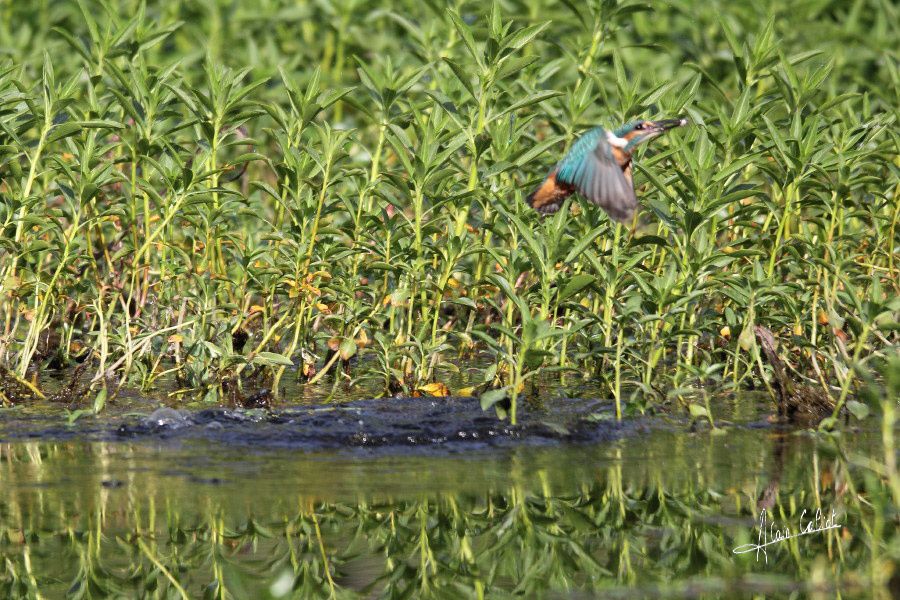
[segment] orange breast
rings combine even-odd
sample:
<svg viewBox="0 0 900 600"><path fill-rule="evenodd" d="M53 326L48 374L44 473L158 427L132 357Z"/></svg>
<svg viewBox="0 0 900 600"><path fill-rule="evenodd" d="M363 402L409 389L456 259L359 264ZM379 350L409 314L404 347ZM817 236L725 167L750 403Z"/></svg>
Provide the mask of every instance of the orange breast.
<svg viewBox="0 0 900 600"><path fill-rule="evenodd" d="M631 154L627 152L621 148L613 146L612 149L613 155L619 167L623 169L629 165L631 161Z"/></svg>

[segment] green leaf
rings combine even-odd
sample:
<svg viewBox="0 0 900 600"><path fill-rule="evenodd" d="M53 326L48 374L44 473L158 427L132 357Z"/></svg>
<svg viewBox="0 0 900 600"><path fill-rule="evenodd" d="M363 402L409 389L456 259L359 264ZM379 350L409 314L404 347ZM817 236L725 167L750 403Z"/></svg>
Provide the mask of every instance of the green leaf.
<svg viewBox="0 0 900 600"><path fill-rule="evenodd" d="M596 282L596 277L590 274L580 273L571 277L563 288L559 295L559 302L562 302Z"/></svg>
<svg viewBox="0 0 900 600"><path fill-rule="evenodd" d="M570 263L580 256L585 249L592 244L594 240L607 230L607 228L604 224L591 230L588 234L581 238L577 244L572 248L566 257L564 262Z"/></svg>
<svg viewBox="0 0 900 600"><path fill-rule="evenodd" d="M692 417L697 418L704 418L708 417L708 412L706 408L702 405L694 403L689 404L689 411Z"/></svg>
<svg viewBox="0 0 900 600"><path fill-rule="evenodd" d="M293 366L293 362L287 357L283 355L271 352L260 352L253 358L252 363L255 364L260 364L270 366Z"/></svg>
<svg viewBox="0 0 900 600"><path fill-rule="evenodd" d="M505 279L499 275L495 274L491 274L486 278L489 280L500 288L509 299L515 303L520 312L524 316L530 314L527 303L517 294L512 285Z"/></svg>
<svg viewBox="0 0 900 600"><path fill-rule="evenodd" d="M722 180L734 173L742 169L755 161L759 158L760 153L753 153L736 160L720 169L716 175L712 179L713 182L717 182Z"/></svg>
<svg viewBox="0 0 900 600"><path fill-rule="evenodd" d="M502 11L498 0L494 0L491 7L490 16L490 32L492 37L496 39L500 36L503 29Z"/></svg>
<svg viewBox="0 0 900 600"><path fill-rule="evenodd" d="M477 308L477 304L470 297L460 296L449 300L450 303L457 304L476 310Z"/></svg>
<svg viewBox="0 0 900 600"><path fill-rule="evenodd" d="M654 245L665 248L670 246L670 243L662 237L655 235L646 235L634 238L629 242L629 246L635 247L643 245Z"/></svg>
<svg viewBox="0 0 900 600"><path fill-rule="evenodd" d="M454 26L462 39L470 55L480 68L484 68L481 58L477 50L475 42L470 29L462 20L459 15L455 10L448 10L448 13Z"/></svg>
<svg viewBox="0 0 900 600"><path fill-rule="evenodd" d="M522 71L533 63L539 60L539 56L534 55L528 56L516 56L503 61L501 67L497 73L497 78L501 80L505 79L508 77L513 76Z"/></svg>
<svg viewBox="0 0 900 600"><path fill-rule="evenodd" d="M501 388L499 389L489 390L482 393L479 398L482 410L486 410L493 406L497 403L507 398L507 388Z"/></svg>
<svg viewBox="0 0 900 600"><path fill-rule="evenodd" d="M478 98L470 80L471 74L466 73L464 69L450 58L444 57L443 59L445 63L447 63L456 77L468 92L473 100Z"/></svg>
<svg viewBox="0 0 900 600"><path fill-rule="evenodd" d="M532 348L530 348L524 352L524 364L530 369L537 369L543 364L546 358L553 356L553 352Z"/></svg>
<svg viewBox="0 0 900 600"><path fill-rule="evenodd" d="M109 120L96 119L92 120L88 120L80 121L79 123L83 128L110 129L124 129L125 125L115 121Z"/></svg>
<svg viewBox="0 0 900 600"><path fill-rule="evenodd" d="M58 141L71 136L81 131L82 127L81 124L74 122L68 122L57 126L52 129L46 140L48 144Z"/></svg>
<svg viewBox="0 0 900 600"><path fill-rule="evenodd" d="M525 46L533 40L550 25L550 22L545 22L520 29L512 33L503 40L502 47L518 50Z"/></svg>
<svg viewBox="0 0 900 600"><path fill-rule="evenodd" d="M849 412L858 420L863 420L870 415L870 410L867 404L854 400L850 400L846 402L846 406Z"/></svg>
<svg viewBox="0 0 900 600"><path fill-rule="evenodd" d="M550 99L563 95L562 92L550 91L542 91L530 95L514 103L507 108L491 118L492 122L499 118L500 118L507 114L523 108L529 107L544 101Z"/></svg>
<svg viewBox="0 0 900 600"><path fill-rule="evenodd" d="M351 338L347 338L342 341L340 345L339 350L340 356L342 360L348 360L356 354L357 350L357 345L355 341Z"/></svg>
<svg viewBox="0 0 900 600"><path fill-rule="evenodd" d="M106 401L108 392L106 385L100 389L100 390L95 397L93 403L93 412L96 414L102 411L105 406Z"/></svg>

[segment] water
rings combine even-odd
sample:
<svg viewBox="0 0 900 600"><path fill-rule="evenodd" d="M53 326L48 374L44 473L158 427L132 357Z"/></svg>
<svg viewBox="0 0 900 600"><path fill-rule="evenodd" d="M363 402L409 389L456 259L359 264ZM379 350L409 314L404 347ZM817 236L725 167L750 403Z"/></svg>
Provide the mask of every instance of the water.
<svg viewBox="0 0 900 600"><path fill-rule="evenodd" d="M572 401L524 412L522 427L510 428L474 410L470 400L414 400L333 407L295 407L275 412L218 410L186 413L123 408L100 419L80 419L71 427L39 410L4 410L0 424L0 597L220 597L245 598L363 597L589 597L806 595L889 598L898 545L897 514L885 481L868 468L865 457L883 461L884 453L876 423L834 437L775 429L763 419L765 408L751 402L720 406L732 423L721 431L692 430L683 422L657 417L634 418L621 425L608 418L607 403ZM734 554L735 547L759 541L759 521L764 507L774 527L798 529L818 508L836 527L772 545L763 553ZM409 441L401 435L413 422L429 433ZM311 431L323 433L318 447Z"/></svg>

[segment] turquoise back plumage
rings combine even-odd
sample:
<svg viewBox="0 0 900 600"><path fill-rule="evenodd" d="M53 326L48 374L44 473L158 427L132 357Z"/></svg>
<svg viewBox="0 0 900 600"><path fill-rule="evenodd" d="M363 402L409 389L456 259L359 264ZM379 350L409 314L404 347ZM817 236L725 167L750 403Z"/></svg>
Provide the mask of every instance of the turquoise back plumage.
<svg viewBox="0 0 900 600"><path fill-rule="evenodd" d="M557 177L559 181L570 182L580 181L586 176L592 179L596 161L588 160L597 147L598 141L606 137L606 132L601 126L586 131L581 137L577 139L563 159L557 164Z"/></svg>

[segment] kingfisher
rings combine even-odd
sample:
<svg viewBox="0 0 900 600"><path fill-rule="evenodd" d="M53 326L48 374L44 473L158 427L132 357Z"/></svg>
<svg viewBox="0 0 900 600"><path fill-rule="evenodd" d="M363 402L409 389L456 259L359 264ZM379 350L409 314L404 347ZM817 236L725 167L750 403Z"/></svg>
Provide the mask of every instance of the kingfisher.
<svg viewBox="0 0 900 600"><path fill-rule="evenodd" d="M633 218L637 204L632 178L632 155L637 146L661 135L671 129L686 125L688 121L684 118L653 121L646 120L630 122L612 131L608 131L601 127L590 129L578 138L564 157L552 170L537 189L527 197L528 204L543 215L557 212L565 199L578 190L586 199L603 208L614 222L627 222Z"/></svg>

